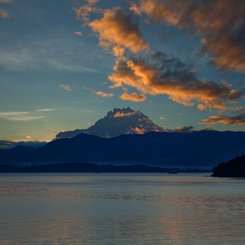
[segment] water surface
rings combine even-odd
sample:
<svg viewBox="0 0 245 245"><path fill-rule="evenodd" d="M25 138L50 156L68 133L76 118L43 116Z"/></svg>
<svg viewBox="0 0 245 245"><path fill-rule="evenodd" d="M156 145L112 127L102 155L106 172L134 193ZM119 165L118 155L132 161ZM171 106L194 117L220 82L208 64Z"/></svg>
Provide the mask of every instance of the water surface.
<svg viewBox="0 0 245 245"><path fill-rule="evenodd" d="M175 175L163 174L0 174L0 245L54 244L109 245L128 245L197 244L213 245L226 244L245 244L245 179L219 178L208 177L203 174L179 174Z"/></svg>

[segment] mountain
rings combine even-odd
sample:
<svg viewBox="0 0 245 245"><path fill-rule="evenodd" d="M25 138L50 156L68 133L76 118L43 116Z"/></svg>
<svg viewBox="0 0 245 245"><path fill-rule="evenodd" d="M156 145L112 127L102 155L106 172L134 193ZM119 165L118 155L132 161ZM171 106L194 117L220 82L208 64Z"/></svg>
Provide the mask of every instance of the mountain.
<svg viewBox="0 0 245 245"><path fill-rule="evenodd" d="M22 164L28 159L30 155L35 149L30 147L24 146L15 146L17 147L6 149L0 149L0 163L6 163L10 165L18 165L19 163Z"/></svg>
<svg viewBox="0 0 245 245"><path fill-rule="evenodd" d="M34 148L36 149L44 146L47 142L31 141L21 141L19 142L15 142L15 146L24 146Z"/></svg>
<svg viewBox="0 0 245 245"><path fill-rule="evenodd" d="M155 124L145 115L139 111L135 111L128 107L122 109L116 108L112 111L109 111L105 117L99 120L92 126L87 129L78 129L71 131L61 132L57 134L56 139L67 138L71 138L76 136L81 133L98 136L100 137L107 138L115 137L120 135L133 134L142 134L153 131L158 132L163 132L167 130Z"/></svg>
<svg viewBox="0 0 245 245"><path fill-rule="evenodd" d="M14 149L0 151L0 164L12 164L24 165L28 164L35 165L57 163L67 163L71 162L76 163L83 162L100 164L129 165L142 164L150 166L158 166L171 168L175 167L182 168L212 168L215 163L226 161L238 155L244 154L245 148L245 132L217 131L201 131L197 132L153 132L140 135L138 134L131 134L110 138L103 138L83 133L69 139L61 139L50 142L38 149L29 148L25 148L25 152L21 155L19 151L14 152ZM6 155L6 151L9 151L6 157Z"/></svg>

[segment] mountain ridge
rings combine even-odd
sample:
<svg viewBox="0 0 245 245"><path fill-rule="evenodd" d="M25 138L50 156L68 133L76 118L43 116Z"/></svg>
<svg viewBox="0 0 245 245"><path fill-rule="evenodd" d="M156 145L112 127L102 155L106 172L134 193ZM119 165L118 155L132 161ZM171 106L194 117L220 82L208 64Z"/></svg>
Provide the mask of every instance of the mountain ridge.
<svg viewBox="0 0 245 245"><path fill-rule="evenodd" d="M123 135L111 138L106 138L85 134L81 134L75 137L68 139L61 139L50 142L38 149L26 148L23 154L13 149L0 151L0 163L16 165L27 164L34 165L51 163L86 162L101 164L113 164L117 165L142 164L152 166L188 168L211 168L218 162L225 161L235 156L244 154L245 146L245 132L219 131L197 131L193 132L152 132L144 134L133 134Z"/></svg>

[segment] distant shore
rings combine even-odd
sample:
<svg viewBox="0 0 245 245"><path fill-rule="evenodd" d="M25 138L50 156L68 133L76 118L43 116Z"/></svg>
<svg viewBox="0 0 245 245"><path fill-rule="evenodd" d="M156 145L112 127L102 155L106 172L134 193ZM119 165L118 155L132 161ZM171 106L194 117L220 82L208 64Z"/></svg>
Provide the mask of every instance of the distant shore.
<svg viewBox="0 0 245 245"><path fill-rule="evenodd" d="M176 174L182 172L211 172L211 169L201 169L187 168L183 169L179 168L165 168L152 166L142 165L99 165L91 163L58 163L56 164L37 165L33 166L20 166L0 165L0 173L23 172L48 172L46 173L53 172L86 172L101 173L105 172L109 173L126 172L137 172L148 173L146 172L153 173L163 173Z"/></svg>

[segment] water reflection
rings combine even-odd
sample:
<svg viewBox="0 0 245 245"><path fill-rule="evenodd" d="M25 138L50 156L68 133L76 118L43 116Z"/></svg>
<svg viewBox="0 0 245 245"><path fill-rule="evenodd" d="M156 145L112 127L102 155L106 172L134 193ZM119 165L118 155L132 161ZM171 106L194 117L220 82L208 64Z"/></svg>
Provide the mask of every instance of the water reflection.
<svg viewBox="0 0 245 245"><path fill-rule="evenodd" d="M227 179L218 179L194 175L174 176L125 174L119 175L84 175L70 174L61 176L36 174L37 175L2 175L0 179L0 244L71 244L126 245L137 244L141 245L156 244L245 244L244 230L245 224L245 180Z"/></svg>

